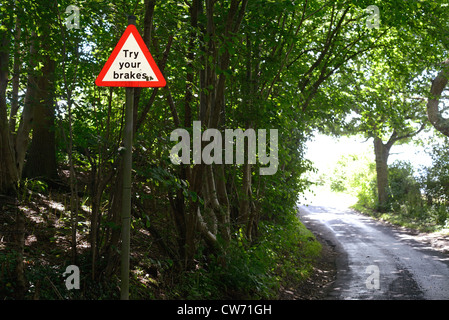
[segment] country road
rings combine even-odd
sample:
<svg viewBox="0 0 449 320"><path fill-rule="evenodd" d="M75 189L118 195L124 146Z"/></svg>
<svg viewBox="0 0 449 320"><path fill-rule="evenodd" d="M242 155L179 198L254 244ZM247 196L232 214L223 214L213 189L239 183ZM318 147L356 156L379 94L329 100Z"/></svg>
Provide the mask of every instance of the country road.
<svg viewBox="0 0 449 320"><path fill-rule="evenodd" d="M333 205L329 198L323 202L299 206L301 220L308 228L337 250L337 275L329 294L328 299L345 300L349 299L366 300L393 300L397 299L406 300L449 300L449 254L440 252L421 242L415 240L413 236L391 226L362 215L344 206Z"/></svg>

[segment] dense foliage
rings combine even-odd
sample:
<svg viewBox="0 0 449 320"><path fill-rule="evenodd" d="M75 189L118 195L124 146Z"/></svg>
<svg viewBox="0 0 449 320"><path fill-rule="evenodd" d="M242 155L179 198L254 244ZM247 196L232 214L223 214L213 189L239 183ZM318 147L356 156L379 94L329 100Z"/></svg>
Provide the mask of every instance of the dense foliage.
<svg viewBox="0 0 449 320"><path fill-rule="evenodd" d="M301 279L310 271L312 258L318 254L319 246L295 216L298 196L310 185L304 175L313 165L304 157L305 143L315 128L323 128L344 118L354 107L349 96L359 91L348 79L363 79L368 74L367 61L387 57L373 67L377 75L369 85L382 103L390 98L385 91L401 76L397 90L410 90L409 80L427 68L432 71L446 53L445 22L439 18L447 15L447 8L434 1L382 1L379 29L366 21L373 16L366 10L371 1L319 0L291 1L246 0L138 1L57 1L30 0L1 2L0 7L0 230L0 296L10 298L116 298L120 252L123 175L124 88L97 87L94 81L127 25L128 14L137 16L137 27L167 81L166 88L134 89L133 129L131 298L171 298L274 297L282 279ZM278 130L277 168L273 175L260 175L261 163L226 164L220 163L175 164L170 160L171 134L177 127L192 132L194 121L201 121L201 129L231 129ZM82 272L83 290L67 292L61 279L63 271L68 264L78 265ZM79 26L71 27L66 22L75 11L67 10L71 4L79 7ZM365 89L359 97L366 108L375 95ZM389 118L388 104L381 106L376 122ZM390 77L382 77L382 68L389 63ZM394 124L400 128L407 119L397 117Z"/></svg>
<svg viewBox="0 0 449 320"><path fill-rule="evenodd" d="M329 186L333 191L353 194L357 199L357 203L353 206L358 210L394 223L423 231L439 231L448 227L449 223L449 213L447 209L447 201L449 194L447 188L448 175L447 154L447 141L434 144L428 151L433 160L431 167L416 167L409 161L395 161L390 164L388 170L388 186L387 190L388 198L384 212L379 212L379 207L376 184L375 162L365 155L352 155L344 157L337 163L332 175L329 179Z"/></svg>

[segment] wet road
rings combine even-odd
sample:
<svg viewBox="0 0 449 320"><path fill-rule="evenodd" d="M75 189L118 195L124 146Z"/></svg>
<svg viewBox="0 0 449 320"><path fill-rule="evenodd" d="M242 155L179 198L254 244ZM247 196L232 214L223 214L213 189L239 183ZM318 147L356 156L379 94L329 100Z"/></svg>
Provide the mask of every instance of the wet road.
<svg viewBox="0 0 449 320"><path fill-rule="evenodd" d="M337 276L329 295L329 299L388 300L400 299L405 300L449 300L449 255L433 250L427 246L414 240L397 229L343 207L336 208L320 205L311 205L307 206L299 206L301 220L310 230L319 235L338 251L337 266Z"/></svg>

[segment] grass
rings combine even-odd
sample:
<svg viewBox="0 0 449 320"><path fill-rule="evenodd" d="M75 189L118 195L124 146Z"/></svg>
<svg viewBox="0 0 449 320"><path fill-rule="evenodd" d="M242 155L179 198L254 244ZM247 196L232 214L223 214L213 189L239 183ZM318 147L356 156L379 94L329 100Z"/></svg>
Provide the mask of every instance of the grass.
<svg viewBox="0 0 449 320"><path fill-rule="evenodd" d="M445 232L446 229L449 234L447 226L438 223L437 219L433 213L432 210L428 209L420 215L413 215L405 213L401 211L400 212L390 211L383 213L377 212L374 208L369 208L358 203L350 207L355 210L361 213L382 221L385 221L394 225L411 229L421 232L427 233L440 232Z"/></svg>

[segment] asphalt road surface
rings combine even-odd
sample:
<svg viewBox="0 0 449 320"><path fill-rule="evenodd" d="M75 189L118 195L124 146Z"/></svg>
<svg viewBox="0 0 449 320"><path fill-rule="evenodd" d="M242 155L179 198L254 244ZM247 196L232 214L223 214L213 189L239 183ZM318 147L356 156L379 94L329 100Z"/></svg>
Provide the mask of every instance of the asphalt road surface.
<svg viewBox="0 0 449 320"><path fill-rule="evenodd" d="M306 206L299 206L301 221L312 231L336 249L337 253L337 277L330 291L328 299L345 300L349 299L366 300L449 300L449 255L439 252L403 233L398 229L357 213L343 206L337 207L313 204Z"/></svg>

